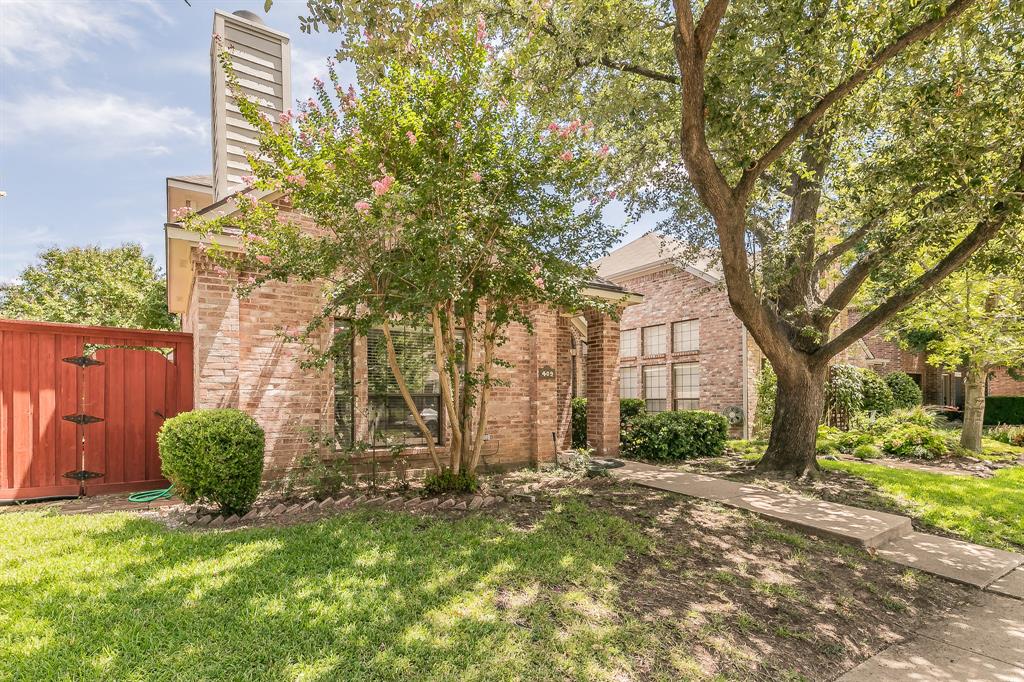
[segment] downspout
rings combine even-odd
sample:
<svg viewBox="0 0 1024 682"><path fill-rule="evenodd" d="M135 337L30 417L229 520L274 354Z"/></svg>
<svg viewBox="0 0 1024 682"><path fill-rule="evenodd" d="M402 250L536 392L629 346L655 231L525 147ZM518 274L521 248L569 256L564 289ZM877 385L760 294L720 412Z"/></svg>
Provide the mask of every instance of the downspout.
<svg viewBox="0 0 1024 682"><path fill-rule="evenodd" d="M743 375L742 386L743 424L743 437L745 440L750 438L749 412L749 393L748 386L749 382L748 365L747 330L741 321L742 377Z"/></svg>

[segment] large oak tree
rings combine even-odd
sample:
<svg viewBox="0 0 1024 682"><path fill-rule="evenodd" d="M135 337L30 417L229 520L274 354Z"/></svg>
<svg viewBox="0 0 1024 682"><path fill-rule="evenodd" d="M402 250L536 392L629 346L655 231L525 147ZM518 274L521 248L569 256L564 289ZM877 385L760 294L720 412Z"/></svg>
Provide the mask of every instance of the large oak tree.
<svg viewBox="0 0 1024 682"><path fill-rule="evenodd" d="M779 374L773 431L761 468L799 474L815 472L814 444L828 366L835 356L954 271L1021 212L1024 61L1022 12L1011 0L935 0L912 3L878 3L865 0L709 1L618 0L598 4L579 0L444 2L349 2L310 0L306 28L329 27L347 41L363 32L373 35L379 49L399 52L407 36L428 31L445 12L482 12L504 26L505 49L520 54L520 74L531 93L533 110L594 119L602 138L611 142L619 189L637 213L655 209L670 212L660 229L681 238L695 250L719 256L730 303ZM890 288L850 326L841 325L842 314L868 280L880 274ZM942 248L933 268L914 276L906 263L924 245Z"/></svg>

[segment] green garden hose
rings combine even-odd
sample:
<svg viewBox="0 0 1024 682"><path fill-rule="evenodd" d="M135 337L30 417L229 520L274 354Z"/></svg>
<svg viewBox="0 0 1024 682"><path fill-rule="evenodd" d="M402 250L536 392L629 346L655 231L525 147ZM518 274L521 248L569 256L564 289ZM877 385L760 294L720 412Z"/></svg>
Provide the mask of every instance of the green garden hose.
<svg viewBox="0 0 1024 682"><path fill-rule="evenodd" d="M128 496L128 501L135 503L147 503L162 499L168 499L172 497L174 485L172 485L165 489L152 490L134 493Z"/></svg>

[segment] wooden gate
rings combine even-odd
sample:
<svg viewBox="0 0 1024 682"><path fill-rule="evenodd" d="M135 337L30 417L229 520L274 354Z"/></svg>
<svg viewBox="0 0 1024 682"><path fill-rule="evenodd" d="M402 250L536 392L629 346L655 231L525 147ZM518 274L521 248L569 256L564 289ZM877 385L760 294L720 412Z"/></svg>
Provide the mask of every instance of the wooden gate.
<svg viewBox="0 0 1024 682"><path fill-rule="evenodd" d="M0 500L142 490L167 484L161 473L155 435L165 419L192 408L192 336L185 333L0 320Z"/></svg>

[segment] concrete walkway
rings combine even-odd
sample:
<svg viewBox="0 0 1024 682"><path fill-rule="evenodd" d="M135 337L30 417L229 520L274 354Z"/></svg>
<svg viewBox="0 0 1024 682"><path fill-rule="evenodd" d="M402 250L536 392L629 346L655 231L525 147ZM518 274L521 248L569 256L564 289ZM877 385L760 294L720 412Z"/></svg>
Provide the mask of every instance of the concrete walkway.
<svg viewBox="0 0 1024 682"><path fill-rule="evenodd" d="M1024 682L1024 602L992 594L982 594L978 602L946 615L942 619L920 629L906 642L893 645L865 661L839 678L839 682L915 682L927 680L967 682Z"/></svg>
<svg viewBox="0 0 1024 682"><path fill-rule="evenodd" d="M958 582L1024 600L1024 569L1024 555L999 550L943 537L914 532L909 517L772 491L759 486L634 462L626 462L625 467L609 470L614 476L644 486L714 501L725 505L748 510L811 534L826 537L872 549L885 559Z"/></svg>
<svg viewBox="0 0 1024 682"><path fill-rule="evenodd" d="M879 557L951 580L984 589L977 601L915 632L907 641L887 648L839 678L841 682L915 682L928 680L966 682L1024 682L1024 556L947 538L914 532L907 517L776 492L754 485L628 461L623 467L610 470L615 477L644 486L699 498L750 511L809 533L873 549Z"/></svg>

